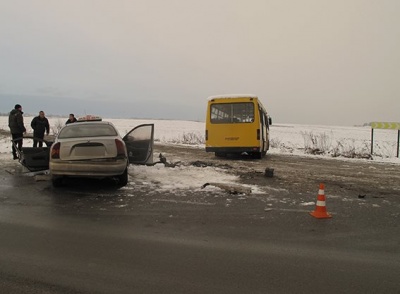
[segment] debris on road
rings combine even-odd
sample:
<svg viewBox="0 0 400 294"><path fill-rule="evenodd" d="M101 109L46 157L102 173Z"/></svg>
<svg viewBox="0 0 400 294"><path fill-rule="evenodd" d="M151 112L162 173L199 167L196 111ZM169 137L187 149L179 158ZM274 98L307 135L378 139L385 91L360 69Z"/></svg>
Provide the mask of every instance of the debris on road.
<svg viewBox="0 0 400 294"><path fill-rule="evenodd" d="M231 165L227 164L216 164L208 162L197 160L198 161L191 162L191 165L198 167L217 167L223 169L232 169L233 167Z"/></svg>
<svg viewBox="0 0 400 294"><path fill-rule="evenodd" d="M266 168L265 171L265 176L268 177L272 178L274 173L274 169L270 168Z"/></svg>
<svg viewBox="0 0 400 294"><path fill-rule="evenodd" d="M159 155L160 160L151 164L147 164L153 166L159 163L165 164L163 165L166 167L171 167L173 168L177 166L180 166L181 162L182 161L178 161L174 163L170 162L167 161L166 157L163 156L161 152Z"/></svg>
<svg viewBox="0 0 400 294"><path fill-rule="evenodd" d="M200 187L203 189L207 186L214 186L222 189L226 191L231 194L250 194L251 192L251 188L245 187L238 185L231 184L217 183L209 182L211 183L206 183Z"/></svg>

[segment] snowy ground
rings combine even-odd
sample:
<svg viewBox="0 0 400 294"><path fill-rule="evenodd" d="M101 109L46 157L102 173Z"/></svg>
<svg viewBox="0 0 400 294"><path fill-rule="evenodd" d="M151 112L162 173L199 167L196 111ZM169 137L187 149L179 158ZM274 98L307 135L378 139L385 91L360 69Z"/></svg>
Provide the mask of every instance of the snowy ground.
<svg viewBox="0 0 400 294"><path fill-rule="evenodd" d="M391 164L398 165L400 161L396 156L397 131L375 130L375 149L381 152L380 156L374 156L372 161L368 159L353 159L341 157L332 157L331 153L320 155L305 154L305 142L310 133L325 138L325 144L335 145L338 141L343 145L347 144L357 149L368 153L370 146L371 129L367 127L344 127L280 124L271 125L271 145L270 154L290 154L296 157L312 158L319 157L326 159L331 159L342 163L337 166L342 169L344 165L350 166L352 162L356 163L380 162L388 164L389 169ZM150 186L156 188L151 191L173 192L177 195L186 195L186 191L200 191L202 184L209 182L214 182L234 185L240 182L239 176L220 167L210 166L202 169L189 165L185 165L175 168L173 172L160 164L152 167L136 166L129 171L130 177L130 183L124 189L128 193L133 189L146 189ZM117 128L122 136L137 125L145 123L155 123L155 141L168 146L175 145L184 145L185 134L192 134L196 138L203 138L205 126L203 122L159 120L113 119L109 119ZM12 162L10 136L4 132L0 137L0 157L2 161ZM170 162L183 161L188 162L194 149L182 148L180 152L169 153L167 148L164 154ZM255 198L257 194L271 195L273 187L266 187L255 183L247 185L242 183L241 185L250 188ZM197 154L196 158L200 158L201 151L204 147L203 143L186 142L186 145L190 145L196 149ZM66 119L54 118L49 118L54 133L54 126L63 125ZM7 130L7 117L0 117L0 129ZM221 190L217 187L208 186L206 190L218 193ZM304 199L300 202L302 206L315 204ZM246 168L253 168L259 163L255 162L246 164ZM25 117L25 125L29 126L32 117ZM30 146L31 142L24 140L24 146ZM283 163L279 168L282 174L285 168ZM285 192L279 185L275 189ZM289 177L289 183L297 177ZM213 155L203 153L205 158ZM156 162L158 154L154 154L154 159ZM245 167L236 167L239 171ZM234 166L235 162L228 162ZM312 182L308 178L307 182Z"/></svg>
<svg viewBox="0 0 400 294"><path fill-rule="evenodd" d="M371 147L371 127L346 127L315 125L273 124L271 127L271 146L270 153L287 153L298 155L307 156L305 150L308 147L318 147L325 150L325 154L319 155L330 159L335 150L343 153L353 151L358 154L369 154ZM112 119L104 119L112 122L118 129L121 135L125 134L131 129L139 124L148 123L155 123L155 141L163 143L174 144L189 144L195 147L204 148L204 134L205 126L204 122L164 120ZM379 130L374 131L374 161L400 163L400 160L396 157L397 153L397 130ZM3 136L0 140L0 154L9 154L11 151L9 137ZM58 126L63 126L67 118L49 118L52 130L51 133L56 132ZM8 130L8 117L0 116L0 129ZM28 132L33 132L29 126L32 117L24 117ZM188 143L186 137L190 137L193 139ZM311 138L319 142L314 143L310 142Z"/></svg>

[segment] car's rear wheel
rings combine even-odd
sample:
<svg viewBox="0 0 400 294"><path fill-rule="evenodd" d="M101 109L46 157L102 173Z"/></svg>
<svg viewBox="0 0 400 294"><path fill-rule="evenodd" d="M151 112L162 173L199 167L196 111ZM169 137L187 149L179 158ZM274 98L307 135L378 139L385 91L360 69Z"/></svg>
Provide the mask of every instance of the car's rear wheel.
<svg viewBox="0 0 400 294"><path fill-rule="evenodd" d="M51 180L52 182L53 187L61 187L63 184L63 178L58 176L52 176Z"/></svg>
<svg viewBox="0 0 400 294"><path fill-rule="evenodd" d="M122 187L128 184L128 169L126 168L123 174L117 177L118 181L118 185Z"/></svg>

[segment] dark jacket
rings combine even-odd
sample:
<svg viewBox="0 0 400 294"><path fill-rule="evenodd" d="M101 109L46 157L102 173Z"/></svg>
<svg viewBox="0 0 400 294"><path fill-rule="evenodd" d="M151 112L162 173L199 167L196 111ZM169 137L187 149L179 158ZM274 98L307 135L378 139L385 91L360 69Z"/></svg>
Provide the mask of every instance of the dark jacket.
<svg viewBox="0 0 400 294"><path fill-rule="evenodd" d="M47 133L49 133L50 129L49 123L47 118L46 117L42 118L39 117L41 116L36 116L38 117L34 117L31 123L31 126L34 131L34 137L38 137L40 138L44 135L45 131Z"/></svg>
<svg viewBox="0 0 400 294"><path fill-rule="evenodd" d="M74 116L73 121L72 121L69 119L67 120L65 124L67 125L68 124L77 122L77 120Z"/></svg>
<svg viewBox="0 0 400 294"><path fill-rule="evenodd" d="M12 109L9 115L9 124L10 132L13 134L21 134L27 131L24 125L22 113L21 111L17 109Z"/></svg>

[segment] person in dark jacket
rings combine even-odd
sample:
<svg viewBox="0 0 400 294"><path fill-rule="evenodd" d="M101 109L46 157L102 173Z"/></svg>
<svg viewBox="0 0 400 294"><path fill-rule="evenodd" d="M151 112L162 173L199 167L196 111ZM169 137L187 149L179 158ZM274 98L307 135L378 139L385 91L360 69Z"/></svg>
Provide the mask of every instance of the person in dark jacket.
<svg viewBox="0 0 400 294"><path fill-rule="evenodd" d="M69 114L69 118L66 122L65 124L67 125L68 124L76 122L77 120L74 115L75 114L70 113L72 114Z"/></svg>
<svg viewBox="0 0 400 294"><path fill-rule="evenodd" d="M42 139L40 140L36 140L34 139L33 143L33 147L37 147L37 146L39 142L39 147L43 147L43 141L45 132L48 136L49 134L50 128L48 120L45 116L45 113L42 111L40 111L38 116L33 118L32 123L31 121L31 126L34 131L33 134L34 138Z"/></svg>
<svg viewBox="0 0 400 294"><path fill-rule="evenodd" d="M12 137L12 139L17 146L17 147L20 151L22 149L23 141L23 135L26 131L26 129L24 125L23 118L22 106L20 104L16 104L13 110L10 111L9 116L9 126ZM12 147L13 159L18 159L17 152L16 147L15 149L14 144L12 144Z"/></svg>

